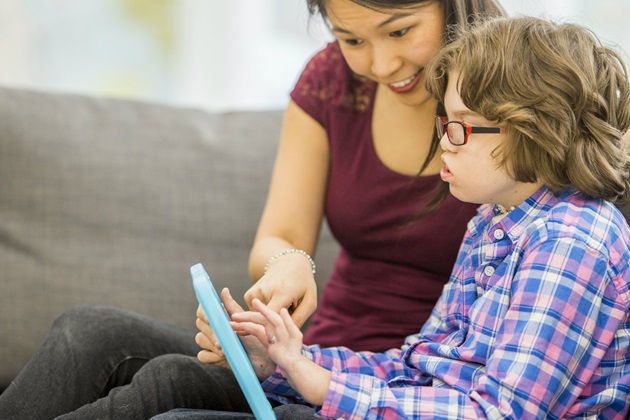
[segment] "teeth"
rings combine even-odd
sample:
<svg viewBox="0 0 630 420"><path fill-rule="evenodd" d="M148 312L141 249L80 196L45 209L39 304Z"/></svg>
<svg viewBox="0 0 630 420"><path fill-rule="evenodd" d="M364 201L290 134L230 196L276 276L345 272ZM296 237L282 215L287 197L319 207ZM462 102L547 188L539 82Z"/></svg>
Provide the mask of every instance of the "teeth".
<svg viewBox="0 0 630 420"><path fill-rule="evenodd" d="M417 73L406 79L405 80L398 82L392 83L390 84L391 86L396 88L400 88L404 87L410 83L414 80L417 74Z"/></svg>

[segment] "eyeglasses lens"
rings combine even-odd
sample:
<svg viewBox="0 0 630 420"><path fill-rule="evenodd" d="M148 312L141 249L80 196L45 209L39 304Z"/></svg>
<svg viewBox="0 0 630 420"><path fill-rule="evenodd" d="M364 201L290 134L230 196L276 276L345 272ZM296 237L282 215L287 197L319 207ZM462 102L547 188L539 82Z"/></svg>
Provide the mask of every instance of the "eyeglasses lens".
<svg viewBox="0 0 630 420"><path fill-rule="evenodd" d="M452 144L457 145L461 145L465 144L465 127L457 122L453 122L446 125L447 130L449 139Z"/></svg>
<svg viewBox="0 0 630 420"><path fill-rule="evenodd" d="M445 122L442 117L436 117L436 128L438 137L440 138L446 133L450 142L455 145L461 145L465 144L466 138L466 128L460 123L456 121L449 122Z"/></svg>

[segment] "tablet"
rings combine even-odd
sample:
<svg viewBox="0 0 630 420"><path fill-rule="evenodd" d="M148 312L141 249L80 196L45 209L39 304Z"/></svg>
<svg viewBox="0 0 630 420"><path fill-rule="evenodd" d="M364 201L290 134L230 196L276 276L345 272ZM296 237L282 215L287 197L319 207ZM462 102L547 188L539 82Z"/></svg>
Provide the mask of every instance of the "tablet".
<svg viewBox="0 0 630 420"><path fill-rule="evenodd" d="M229 319L220 298L202 264L195 264L190 269L193 284L197 298L200 303L213 330L223 349L225 355L246 398L253 413L258 420L277 419L270 403L266 397L249 359L238 337L229 324Z"/></svg>

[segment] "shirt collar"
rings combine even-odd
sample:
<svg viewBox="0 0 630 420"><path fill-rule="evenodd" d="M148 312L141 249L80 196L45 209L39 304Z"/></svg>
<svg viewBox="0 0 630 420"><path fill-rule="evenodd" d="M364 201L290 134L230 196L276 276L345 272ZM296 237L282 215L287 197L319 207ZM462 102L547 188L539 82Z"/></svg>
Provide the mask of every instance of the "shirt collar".
<svg viewBox="0 0 630 420"><path fill-rule="evenodd" d="M564 201L575 192L567 190L563 190L557 193L552 192L545 186L542 187L517 207L512 210L497 223L514 243L531 223L542 217L552 208L560 202ZM469 229L472 235L476 235L492 226L492 219L496 214L494 205L488 204L480 205L477 216L473 219L469 225Z"/></svg>

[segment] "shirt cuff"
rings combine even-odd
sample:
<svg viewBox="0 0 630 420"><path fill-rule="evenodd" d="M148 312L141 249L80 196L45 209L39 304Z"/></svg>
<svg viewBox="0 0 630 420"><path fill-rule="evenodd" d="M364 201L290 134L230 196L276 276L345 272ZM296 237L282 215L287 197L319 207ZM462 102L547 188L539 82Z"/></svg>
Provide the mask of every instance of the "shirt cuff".
<svg viewBox="0 0 630 420"><path fill-rule="evenodd" d="M286 379L282 374L280 368L277 367L274 373L264 381L260 383L267 397L271 398L284 404L304 403L303 399L290 385Z"/></svg>
<svg viewBox="0 0 630 420"><path fill-rule="evenodd" d="M371 398L370 387L365 388L362 379L363 375L356 375L344 373L334 369L331 372L330 386L323 404L316 413L325 418L345 419L354 418L366 418L369 407L369 402ZM368 403L361 403L363 401Z"/></svg>

